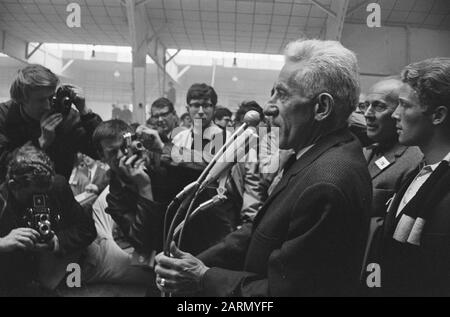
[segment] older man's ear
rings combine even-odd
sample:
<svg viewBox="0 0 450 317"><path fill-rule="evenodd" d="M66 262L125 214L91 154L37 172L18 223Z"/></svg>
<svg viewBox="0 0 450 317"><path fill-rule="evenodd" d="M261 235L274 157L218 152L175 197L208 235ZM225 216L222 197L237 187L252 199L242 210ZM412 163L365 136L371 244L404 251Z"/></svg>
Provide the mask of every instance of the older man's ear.
<svg viewBox="0 0 450 317"><path fill-rule="evenodd" d="M333 98L330 94L326 93L321 93L317 98L317 102L315 106L315 119L318 121L322 121L329 117L330 116L332 112L334 107L334 103L335 103Z"/></svg>

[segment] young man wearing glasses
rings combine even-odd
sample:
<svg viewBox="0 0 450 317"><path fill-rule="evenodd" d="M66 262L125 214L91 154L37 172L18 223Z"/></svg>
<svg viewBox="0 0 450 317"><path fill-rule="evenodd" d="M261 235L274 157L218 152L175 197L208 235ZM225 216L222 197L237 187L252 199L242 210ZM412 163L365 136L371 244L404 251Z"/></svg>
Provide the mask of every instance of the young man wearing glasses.
<svg viewBox="0 0 450 317"><path fill-rule="evenodd" d="M217 142L216 137L223 136L224 131L214 124L213 119L217 102L217 95L213 87L204 84L194 84L189 88L186 99L187 103L187 110L194 124L191 129L182 131L175 136L172 143L182 151L193 151L188 155L183 155L175 159L179 160L200 163L209 161L214 153L223 142ZM175 154L180 151L171 151ZM207 146L210 144L215 146Z"/></svg>
<svg viewBox="0 0 450 317"><path fill-rule="evenodd" d="M399 93L402 83L399 79L393 78L388 78L377 83L370 89L365 102L359 105L360 110L364 111L367 127L367 136L375 143L363 150L368 163L369 171L371 175L373 187L372 216L383 216L386 212L386 203L404 181L410 172L420 163L422 156L420 150L416 147L409 147L399 144L395 125L396 123L392 116L399 102Z"/></svg>

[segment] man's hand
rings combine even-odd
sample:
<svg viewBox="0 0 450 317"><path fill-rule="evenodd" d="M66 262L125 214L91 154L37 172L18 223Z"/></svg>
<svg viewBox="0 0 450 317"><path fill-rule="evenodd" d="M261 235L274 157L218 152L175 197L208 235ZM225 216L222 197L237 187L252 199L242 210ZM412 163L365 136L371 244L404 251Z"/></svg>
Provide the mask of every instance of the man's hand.
<svg viewBox="0 0 450 317"><path fill-rule="evenodd" d="M140 125L136 130L136 134L144 136L143 137L144 141L144 146L147 145L146 138L150 139L151 147L149 150L154 150L160 151L164 148L164 144L161 139L157 130L150 128L145 125Z"/></svg>
<svg viewBox="0 0 450 317"><path fill-rule="evenodd" d="M32 251L38 252L54 252L58 251L59 247L59 244L58 239L56 235L53 235L53 238L49 241L46 243L36 243Z"/></svg>
<svg viewBox="0 0 450 317"><path fill-rule="evenodd" d="M149 176L146 171L145 166L145 158L138 159L138 156L135 154L130 157L125 156L120 159L119 163L119 167L122 172L125 176L128 179L134 184L135 184L138 190L138 194L146 199L153 200L151 185L151 181Z"/></svg>
<svg viewBox="0 0 450 317"><path fill-rule="evenodd" d="M30 250L34 249L39 237L40 236L38 232L30 228L18 228L12 230L7 236L0 238L0 252L8 252L13 251L18 249L25 250Z"/></svg>
<svg viewBox="0 0 450 317"><path fill-rule="evenodd" d="M173 257L168 257L161 253L157 255L155 259L157 264L155 268L155 271L157 275L156 280L157 287L164 292L182 294L191 294L199 291L203 288L201 282L204 274L209 268L203 264L204 263L190 254L182 251L177 248L174 242L171 243L170 252Z"/></svg>
<svg viewBox="0 0 450 317"><path fill-rule="evenodd" d="M39 138L39 144L42 149L45 149L51 145L54 140L56 135L55 132L56 127L63 121L63 116L59 113L55 113L48 116L44 116L41 120L41 135Z"/></svg>
<svg viewBox="0 0 450 317"><path fill-rule="evenodd" d="M89 184L85 187L85 191L91 193L97 194L99 193L99 189L97 185L93 184Z"/></svg>
<svg viewBox="0 0 450 317"><path fill-rule="evenodd" d="M78 87L71 85L65 84L65 86L71 89L73 96L74 104L78 111L79 111L80 115L85 115L89 113L90 111L86 106L85 98L83 90L79 87Z"/></svg>

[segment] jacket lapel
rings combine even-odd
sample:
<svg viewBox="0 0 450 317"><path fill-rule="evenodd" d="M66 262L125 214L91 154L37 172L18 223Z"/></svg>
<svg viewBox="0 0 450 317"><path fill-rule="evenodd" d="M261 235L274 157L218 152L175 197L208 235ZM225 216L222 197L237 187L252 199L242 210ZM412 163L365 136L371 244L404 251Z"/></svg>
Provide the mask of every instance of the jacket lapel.
<svg viewBox="0 0 450 317"><path fill-rule="evenodd" d="M254 224L253 228L256 228L259 222L267 210L268 207L271 203L286 187L292 177L300 173L324 153L337 144L348 141L353 139L353 137L347 129L345 129L324 137L299 159L287 170L280 181L259 211L254 220Z"/></svg>
<svg viewBox="0 0 450 317"><path fill-rule="evenodd" d="M370 161L368 167L371 178L373 179L382 173L390 168L395 162L398 158L402 156L405 151L406 151L407 147L399 144L396 144L395 146L378 158L373 157ZM382 169L378 167L379 166L375 163L379 160L384 158L383 157L389 162L389 165Z"/></svg>

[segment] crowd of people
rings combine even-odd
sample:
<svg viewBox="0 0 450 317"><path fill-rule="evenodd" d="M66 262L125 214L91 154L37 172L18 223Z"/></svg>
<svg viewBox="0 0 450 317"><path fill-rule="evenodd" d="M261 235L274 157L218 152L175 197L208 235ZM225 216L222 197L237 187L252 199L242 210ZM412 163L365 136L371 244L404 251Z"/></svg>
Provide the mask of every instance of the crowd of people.
<svg viewBox="0 0 450 317"><path fill-rule="evenodd" d="M399 74L381 79L366 91L361 93L357 58L354 53L336 41L300 40L289 43L285 50L285 62L264 107L251 100L241 102L235 114L218 104L218 96L215 88L203 83L194 83L186 93L186 112L179 118L174 106L175 91L172 84L169 94L152 102L148 121L142 124L132 122L131 112L113 106L112 120L104 121L90 110L81 89L66 84L72 109L63 112L55 92L60 85L58 77L42 65L28 65L19 70L11 86L11 100L0 104L0 295L19 296L54 296L64 287L65 268L46 273L42 268L47 261L80 263L83 286L99 283L137 284L146 287L148 296L159 296L160 292L181 296L450 296L450 111L450 58L431 58L408 65ZM224 144L237 143L233 131L244 131L258 146L240 145L243 158L223 167L220 174L204 186L196 183L216 160ZM380 283L373 282L373 267L380 269L376 278ZM192 207L201 211L189 216L186 210ZM181 205L178 213L171 207Z"/></svg>

